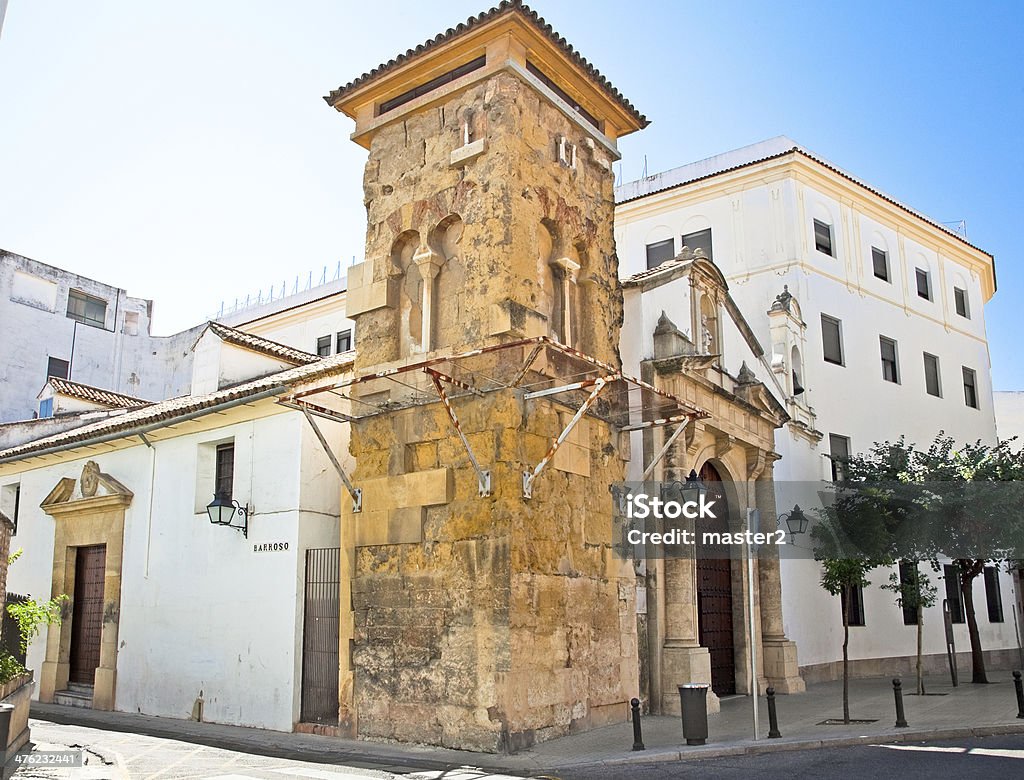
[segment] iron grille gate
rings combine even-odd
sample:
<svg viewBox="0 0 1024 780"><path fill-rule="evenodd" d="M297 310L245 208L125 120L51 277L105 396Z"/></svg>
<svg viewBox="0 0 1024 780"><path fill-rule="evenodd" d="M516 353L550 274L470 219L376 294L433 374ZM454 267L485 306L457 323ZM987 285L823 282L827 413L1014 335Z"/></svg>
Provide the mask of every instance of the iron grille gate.
<svg viewBox="0 0 1024 780"><path fill-rule="evenodd" d="M301 721L307 723L324 723L337 724L339 712L339 688L340 548L319 548L306 550L301 702Z"/></svg>

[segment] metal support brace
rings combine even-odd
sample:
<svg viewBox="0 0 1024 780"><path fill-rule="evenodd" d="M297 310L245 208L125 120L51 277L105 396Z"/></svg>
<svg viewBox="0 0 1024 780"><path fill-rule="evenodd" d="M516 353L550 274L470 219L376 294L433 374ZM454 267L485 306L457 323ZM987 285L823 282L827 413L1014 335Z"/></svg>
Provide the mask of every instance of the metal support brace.
<svg viewBox="0 0 1024 780"><path fill-rule="evenodd" d="M580 407L558 437L553 442L545 457L539 462L532 472L523 471L523 496L528 499L532 497L532 486L534 481L552 459L559 448L564 442L572 430L596 399L609 380L602 376L593 381L594 388L587 399Z"/></svg>
<svg viewBox="0 0 1024 780"><path fill-rule="evenodd" d="M300 404L300 408L320 442L327 455L343 482L352 499L352 513L360 513L362 508L362 490L354 486L332 450L325 436L304 404Z"/></svg>
<svg viewBox="0 0 1024 780"><path fill-rule="evenodd" d="M689 421L688 419L681 424L665 442L662 448L657 454L642 474L641 481L645 482L651 477L656 467L668 452L679 436L684 432L688 425Z"/></svg>
<svg viewBox="0 0 1024 780"><path fill-rule="evenodd" d="M478 478L478 492L480 497L490 496L492 491L491 480L491 471L482 469L473 452L470 444L462 429L459 421L441 383L443 379L480 395L482 393L466 384L428 368L423 369L430 377L440 398L477 474Z"/></svg>

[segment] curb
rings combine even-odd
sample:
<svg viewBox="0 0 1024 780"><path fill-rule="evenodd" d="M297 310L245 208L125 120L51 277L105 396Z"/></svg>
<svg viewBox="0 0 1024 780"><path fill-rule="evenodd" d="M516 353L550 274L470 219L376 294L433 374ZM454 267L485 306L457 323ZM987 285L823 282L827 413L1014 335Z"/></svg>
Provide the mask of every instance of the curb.
<svg viewBox="0 0 1024 780"><path fill-rule="evenodd" d="M831 738L767 740L749 741L739 744L701 747L684 750L664 750L655 752L639 751L626 756L599 761L564 763L559 763L553 770L594 766L618 766L676 761L691 761L704 759L830 748L838 748L871 745L1009 735L1024 734L1024 722L1017 724L1001 724L970 728L940 728L892 733Z"/></svg>

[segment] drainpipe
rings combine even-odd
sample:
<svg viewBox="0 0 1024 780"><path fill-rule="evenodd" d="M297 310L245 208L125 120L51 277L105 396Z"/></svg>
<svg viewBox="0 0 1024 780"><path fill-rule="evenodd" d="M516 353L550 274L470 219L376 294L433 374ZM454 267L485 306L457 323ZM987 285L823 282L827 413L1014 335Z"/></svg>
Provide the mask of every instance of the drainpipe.
<svg viewBox="0 0 1024 780"><path fill-rule="evenodd" d="M151 454L151 461L150 478L148 496L148 509L146 529L146 547L144 567L144 578L148 579L150 566L150 557L152 533L152 521L154 501L156 451L154 446L143 432L137 435L149 449Z"/></svg>

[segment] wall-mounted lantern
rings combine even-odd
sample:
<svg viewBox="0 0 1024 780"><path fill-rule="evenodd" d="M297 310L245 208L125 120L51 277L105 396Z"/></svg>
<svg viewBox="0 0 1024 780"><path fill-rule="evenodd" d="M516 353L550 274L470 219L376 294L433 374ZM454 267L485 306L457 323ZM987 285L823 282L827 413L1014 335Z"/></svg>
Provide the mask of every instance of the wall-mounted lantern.
<svg viewBox="0 0 1024 780"><path fill-rule="evenodd" d="M246 539L247 537L249 509L248 505L242 505L236 500L232 501L215 495L213 501L207 505L207 510L211 524L230 527L241 531ZM232 520L236 514L241 518L241 525L232 524Z"/></svg>

